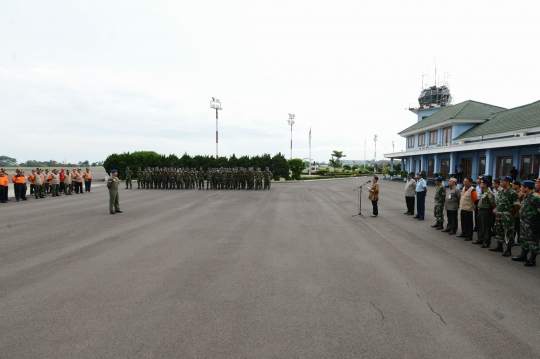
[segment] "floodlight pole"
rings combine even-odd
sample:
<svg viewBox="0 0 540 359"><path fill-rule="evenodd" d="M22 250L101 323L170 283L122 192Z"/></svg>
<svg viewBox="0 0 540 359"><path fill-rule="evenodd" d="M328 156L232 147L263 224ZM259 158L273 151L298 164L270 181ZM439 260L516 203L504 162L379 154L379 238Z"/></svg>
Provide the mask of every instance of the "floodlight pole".
<svg viewBox="0 0 540 359"><path fill-rule="evenodd" d="M291 133L290 150L290 158L292 161L292 127L295 123L295 114L289 113L289 118L288 123L291 127Z"/></svg>
<svg viewBox="0 0 540 359"><path fill-rule="evenodd" d="M374 172L376 172L376 164L375 166L376 160L376 147L377 137L379 136L375 135L374 136L374 145L375 143L374 152Z"/></svg>
<svg viewBox="0 0 540 359"><path fill-rule="evenodd" d="M216 159L218 159L218 110L222 110L221 103L219 99L212 97L212 101L210 103L210 108L215 109L216 111Z"/></svg>

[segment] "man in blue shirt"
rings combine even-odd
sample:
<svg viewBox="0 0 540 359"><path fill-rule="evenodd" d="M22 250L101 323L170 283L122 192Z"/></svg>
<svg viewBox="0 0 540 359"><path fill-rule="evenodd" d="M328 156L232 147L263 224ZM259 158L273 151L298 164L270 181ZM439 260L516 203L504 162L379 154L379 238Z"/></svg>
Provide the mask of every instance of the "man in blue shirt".
<svg viewBox="0 0 540 359"><path fill-rule="evenodd" d="M417 218L419 220L424 220L425 208L425 199L427 191L427 185L422 175L422 173L418 173L417 176L416 188L417 206L417 216L416 216L412 218Z"/></svg>

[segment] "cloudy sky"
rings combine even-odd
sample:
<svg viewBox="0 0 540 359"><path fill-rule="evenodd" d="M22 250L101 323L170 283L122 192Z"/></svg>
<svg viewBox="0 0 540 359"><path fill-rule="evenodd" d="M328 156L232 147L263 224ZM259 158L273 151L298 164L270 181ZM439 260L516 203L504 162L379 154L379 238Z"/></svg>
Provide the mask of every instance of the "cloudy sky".
<svg viewBox="0 0 540 359"><path fill-rule="evenodd" d="M436 60L439 82L446 78L456 103L471 99L509 108L540 100L540 59L538 18L540 7L537 1L341 1L278 1L41 1L8 0L0 2L0 118L2 137L0 155L15 157L18 161L55 159L71 162L104 160L111 153L146 150L167 154L215 154L215 114L208 106L212 96L221 98L223 109L219 121L219 155L250 155L282 152L289 158L290 128L287 123L289 111L297 114L293 132L293 157L309 157L308 132L312 128L312 159L319 161L329 160L332 150L343 150L348 159L363 159L366 138L368 159L374 157L374 134L378 135L377 159L392 151L392 140L397 152L405 148L405 141L396 133L415 122L415 115L405 109L415 105L423 83L433 85Z"/></svg>

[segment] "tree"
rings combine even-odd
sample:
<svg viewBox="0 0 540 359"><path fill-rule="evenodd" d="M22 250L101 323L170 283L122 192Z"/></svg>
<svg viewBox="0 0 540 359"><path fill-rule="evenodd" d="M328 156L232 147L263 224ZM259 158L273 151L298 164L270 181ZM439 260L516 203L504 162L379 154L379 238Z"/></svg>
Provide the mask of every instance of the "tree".
<svg viewBox="0 0 540 359"><path fill-rule="evenodd" d="M347 164L343 166L344 170L346 170L350 171L351 170L351 166Z"/></svg>
<svg viewBox="0 0 540 359"><path fill-rule="evenodd" d="M293 179L297 179L296 180L300 179L301 173L306 167L305 163L302 159L298 158L295 158L288 161L289 167L292 173L293 177Z"/></svg>
<svg viewBox="0 0 540 359"><path fill-rule="evenodd" d="M0 166L4 167L5 166L16 166L17 164L17 160L14 158L13 158L6 156L0 156Z"/></svg>
<svg viewBox="0 0 540 359"><path fill-rule="evenodd" d="M341 157L345 157L347 156L343 154L343 151L340 151L334 150L331 156L333 157L329 160L329 166L333 168L334 170L334 177L336 172L337 169L342 167Z"/></svg>
<svg viewBox="0 0 540 359"><path fill-rule="evenodd" d="M284 177L287 181L290 177L289 172L289 165L284 155L279 152L279 153L272 157L272 161L271 166L270 168L273 173L273 179L279 181L280 177Z"/></svg>

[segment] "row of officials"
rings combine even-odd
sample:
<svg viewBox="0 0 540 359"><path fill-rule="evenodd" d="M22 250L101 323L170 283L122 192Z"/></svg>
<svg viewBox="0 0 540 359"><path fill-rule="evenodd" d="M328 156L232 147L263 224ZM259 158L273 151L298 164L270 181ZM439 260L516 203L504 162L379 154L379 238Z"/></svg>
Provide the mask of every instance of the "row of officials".
<svg viewBox="0 0 540 359"><path fill-rule="evenodd" d="M536 257L540 251L540 178L535 181L529 180L522 181L516 180L509 176L500 177L492 182L487 178L481 176L475 181L469 177L464 177L462 189L458 187L456 178L451 178L448 182L448 188L444 187L442 177L435 178L434 201L434 211L435 223L432 227L450 235L454 235L481 247L493 252L501 252L503 257L508 257L517 262L524 262L525 266L536 266ZM425 210L425 200L428 189L427 184L421 173L417 174L415 179L414 173L409 173L405 187L405 195L407 210L405 214L410 215L419 220L424 220ZM521 254L512 257L512 248L515 246L521 247ZM458 229L458 210L461 224L461 233L457 235ZM497 246L491 248L491 239L494 235ZM414 216L415 200L417 212ZM444 226L446 213L447 224ZM473 238L476 231L477 237Z"/></svg>
<svg viewBox="0 0 540 359"><path fill-rule="evenodd" d="M80 168L71 170L62 168L52 170L37 168L26 175L23 169L16 169L11 176L11 181L13 185L14 196L17 202L27 200L26 195L29 184L30 190L30 195L34 195L36 199L45 198L45 195L50 193L54 197L59 196L62 192L66 195L78 194L82 194L86 192L91 192L92 175L88 167L84 172ZM0 172L0 203L6 203L10 201L8 197L9 185L9 175L5 169L1 167ZM85 188L83 189L83 183Z"/></svg>

